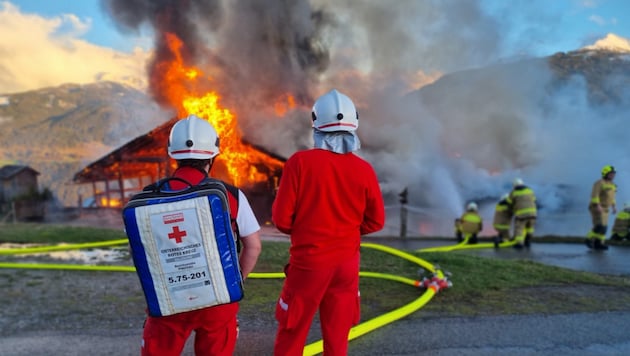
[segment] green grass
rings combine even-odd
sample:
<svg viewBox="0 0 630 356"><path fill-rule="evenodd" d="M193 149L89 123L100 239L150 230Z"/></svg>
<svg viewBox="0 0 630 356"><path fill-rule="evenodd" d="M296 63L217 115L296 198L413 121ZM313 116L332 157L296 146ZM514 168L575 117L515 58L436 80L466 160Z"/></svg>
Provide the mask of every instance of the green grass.
<svg viewBox="0 0 630 356"><path fill-rule="evenodd" d="M527 260L503 260L469 255L464 252L436 253L408 252L440 267L451 274L449 278L453 282L453 287L439 292L423 309L425 315L469 315L514 313L555 313L606 310L628 310L630 303L630 279L576 271L541 264ZM81 243L125 238L124 233L117 230L32 224L0 225L0 242L37 243ZM419 297L425 290L393 281L375 278L361 278L361 290L363 319L370 318L409 303ZM361 270L391 274L418 280L429 274L412 262L374 249L362 248ZM283 279L261 279L249 278L245 284L245 298L240 306L243 313L273 313L276 299L281 289ZM255 272L281 272L288 259L289 243L264 241L263 248Z"/></svg>
<svg viewBox="0 0 630 356"><path fill-rule="evenodd" d="M72 227L61 225L37 224L19 223L21 224L0 224L0 243L4 242L17 243L82 243L112 240L126 238L124 232L112 229L81 227Z"/></svg>

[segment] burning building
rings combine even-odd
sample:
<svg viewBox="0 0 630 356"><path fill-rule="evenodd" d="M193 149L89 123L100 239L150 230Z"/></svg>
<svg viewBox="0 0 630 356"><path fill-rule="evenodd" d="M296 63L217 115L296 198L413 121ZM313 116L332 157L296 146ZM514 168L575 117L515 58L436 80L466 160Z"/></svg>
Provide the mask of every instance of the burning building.
<svg viewBox="0 0 630 356"><path fill-rule="evenodd" d="M91 204L96 207L122 208L131 196L141 191L143 187L164 177L170 176L176 167L176 163L167 155L167 143L170 129L178 119L174 118L149 132L134 139L87 166L75 174L73 180L77 184L91 184L94 200ZM212 176L241 188L248 197L253 209L262 224L270 220L271 207L285 159L268 151L244 141L238 142L238 153L230 151L230 147L224 147L222 139L221 153L216 159L211 172Z"/></svg>

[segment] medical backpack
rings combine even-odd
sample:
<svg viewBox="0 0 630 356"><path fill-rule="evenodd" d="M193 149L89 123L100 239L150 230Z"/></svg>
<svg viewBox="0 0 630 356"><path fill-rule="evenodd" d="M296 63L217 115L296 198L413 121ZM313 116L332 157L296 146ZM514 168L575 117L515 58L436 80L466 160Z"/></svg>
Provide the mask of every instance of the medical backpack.
<svg viewBox="0 0 630 356"><path fill-rule="evenodd" d="M231 223L229 201L225 185L218 180L207 179L194 186L180 178L171 177L148 186L140 193L133 196L123 209L122 214L134 264L144 292L149 314L153 316L165 316L241 300L243 296L243 287L238 258L237 243ZM186 183L187 188L175 191L170 190L169 183L172 179Z"/></svg>

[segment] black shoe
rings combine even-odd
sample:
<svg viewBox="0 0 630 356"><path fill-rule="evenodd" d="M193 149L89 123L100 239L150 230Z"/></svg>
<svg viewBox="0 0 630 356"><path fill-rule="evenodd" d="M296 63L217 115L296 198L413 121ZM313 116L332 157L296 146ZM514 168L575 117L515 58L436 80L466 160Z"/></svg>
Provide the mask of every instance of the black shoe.
<svg viewBox="0 0 630 356"><path fill-rule="evenodd" d="M523 244L519 243L518 243L514 245L513 244L513 248L518 250L522 250L523 248Z"/></svg>
<svg viewBox="0 0 630 356"><path fill-rule="evenodd" d="M608 246L604 244L601 240L597 239L594 242L593 247L594 249L599 250L608 250Z"/></svg>
<svg viewBox="0 0 630 356"><path fill-rule="evenodd" d="M611 235L611 240L618 241L622 241L623 239L624 238L615 233Z"/></svg>
<svg viewBox="0 0 630 356"><path fill-rule="evenodd" d="M593 247L593 239L587 238L585 241L586 246L590 249L593 249L594 245Z"/></svg>
<svg viewBox="0 0 630 356"><path fill-rule="evenodd" d="M476 235L474 235L470 237L468 241L468 244L477 244L478 240Z"/></svg>
<svg viewBox="0 0 630 356"><path fill-rule="evenodd" d="M530 248L531 242L530 243L531 239L532 238L526 238L524 242L524 245L526 248Z"/></svg>

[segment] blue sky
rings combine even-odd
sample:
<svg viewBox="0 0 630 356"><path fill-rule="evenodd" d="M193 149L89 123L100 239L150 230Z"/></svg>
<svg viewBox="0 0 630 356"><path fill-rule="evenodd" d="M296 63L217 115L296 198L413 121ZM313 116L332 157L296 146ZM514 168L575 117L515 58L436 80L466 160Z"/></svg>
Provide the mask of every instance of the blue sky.
<svg viewBox="0 0 630 356"><path fill-rule="evenodd" d="M141 45L145 47L150 47L150 41L140 39L140 35L135 36L128 33L121 33L116 27L113 21L102 9L101 4L101 0L57 0L53 1L31 0L9 0L15 5L24 13L30 13L50 18L57 17L63 14L73 14L80 18L82 21L90 23L90 29L81 37L94 44L101 46L108 47L127 52L131 50L142 41Z"/></svg>

